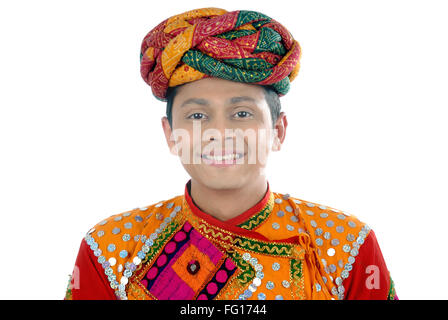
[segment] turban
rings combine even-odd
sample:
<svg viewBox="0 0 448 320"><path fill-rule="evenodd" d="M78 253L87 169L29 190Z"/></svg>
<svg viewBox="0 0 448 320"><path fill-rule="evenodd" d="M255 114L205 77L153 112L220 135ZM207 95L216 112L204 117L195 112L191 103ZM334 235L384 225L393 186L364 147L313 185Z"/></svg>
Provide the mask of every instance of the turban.
<svg viewBox="0 0 448 320"><path fill-rule="evenodd" d="M239 82L270 86L282 97L289 91L290 83L297 75L300 65L301 49L299 44L292 36L288 30L275 20L259 12L242 10L229 12L218 8L204 8L189 11L176 15L165 20L158 25L145 36L142 42L140 56L140 67L141 75L146 83L151 86L152 92L156 98L162 101L166 101L166 93L168 88L209 77L214 77Z"/></svg>

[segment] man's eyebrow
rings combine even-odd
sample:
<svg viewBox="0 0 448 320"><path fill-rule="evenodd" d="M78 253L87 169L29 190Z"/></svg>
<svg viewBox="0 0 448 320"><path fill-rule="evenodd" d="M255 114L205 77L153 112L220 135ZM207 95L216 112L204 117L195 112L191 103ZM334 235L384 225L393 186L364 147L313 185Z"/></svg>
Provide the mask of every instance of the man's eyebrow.
<svg viewBox="0 0 448 320"><path fill-rule="evenodd" d="M255 103L257 101L253 98L248 96L236 96L238 97L233 97L228 100L228 104L235 104L241 102L251 102Z"/></svg>
<svg viewBox="0 0 448 320"><path fill-rule="evenodd" d="M190 98L183 102L180 107L182 107L188 104L196 104L205 106L209 106L209 102L207 100L198 98Z"/></svg>
<svg viewBox="0 0 448 320"><path fill-rule="evenodd" d="M235 104L241 102L251 102L255 103L257 101L253 98L248 96L237 96L231 98L227 100L227 104L231 104L229 105ZM208 100L200 98L189 98L182 103L180 107L182 107L188 104L195 104L204 106L208 106L210 105Z"/></svg>

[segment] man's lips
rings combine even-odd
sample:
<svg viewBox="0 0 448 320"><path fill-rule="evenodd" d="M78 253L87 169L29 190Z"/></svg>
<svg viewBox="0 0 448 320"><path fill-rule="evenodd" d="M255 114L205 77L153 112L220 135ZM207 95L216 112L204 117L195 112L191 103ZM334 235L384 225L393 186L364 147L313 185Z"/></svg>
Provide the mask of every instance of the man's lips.
<svg viewBox="0 0 448 320"><path fill-rule="evenodd" d="M203 154L202 153L201 158L208 160L215 161L230 161L237 160L243 158L245 154L243 152L239 152L225 153L215 155L212 151L211 153L207 154Z"/></svg>

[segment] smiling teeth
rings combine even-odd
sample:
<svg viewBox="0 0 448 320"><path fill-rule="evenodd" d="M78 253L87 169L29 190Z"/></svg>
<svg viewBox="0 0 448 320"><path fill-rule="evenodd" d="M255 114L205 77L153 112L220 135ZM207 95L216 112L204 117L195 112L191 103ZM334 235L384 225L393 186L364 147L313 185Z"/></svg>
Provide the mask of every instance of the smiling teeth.
<svg viewBox="0 0 448 320"><path fill-rule="evenodd" d="M240 154L231 154L223 156L215 155L214 156L206 155L204 154L203 156L205 159L217 161L223 161L239 159L243 156Z"/></svg>

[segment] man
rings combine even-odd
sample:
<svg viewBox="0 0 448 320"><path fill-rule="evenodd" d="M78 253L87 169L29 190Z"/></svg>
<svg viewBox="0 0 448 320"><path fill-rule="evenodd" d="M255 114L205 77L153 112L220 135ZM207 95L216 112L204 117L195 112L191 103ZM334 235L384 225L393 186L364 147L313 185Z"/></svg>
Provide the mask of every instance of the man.
<svg viewBox="0 0 448 320"><path fill-rule="evenodd" d="M298 73L301 50L299 44L281 24L267 16L253 11L227 11L215 8L204 8L179 14L164 21L145 36L141 50L141 72L156 98L167 102L167 116L162 118L162 125L170 151L178 157L191 178L186 185L184 194L111 216L93 227L82 242L65 299L144 299L157 300L180 299L184 300L239 299L396 299L393 283L372 230L357 218L339 210L292 196L271 191L265 173L266 161L271 151L279 151L286 135L287 121L285 113L280 111L279 97L287 93L291 82Z"/></svg>

